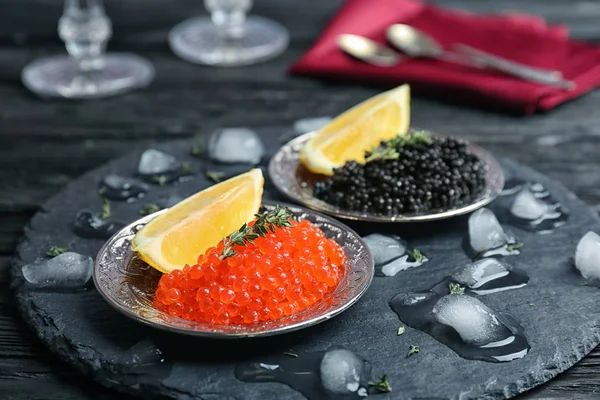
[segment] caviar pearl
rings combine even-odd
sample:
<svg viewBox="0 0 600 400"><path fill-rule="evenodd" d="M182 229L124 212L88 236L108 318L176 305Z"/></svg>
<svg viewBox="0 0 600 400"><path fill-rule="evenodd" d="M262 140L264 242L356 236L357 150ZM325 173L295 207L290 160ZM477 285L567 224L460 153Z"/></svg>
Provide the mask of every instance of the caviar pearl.
<svg viewBox="0 0 600 400"><path fill-rule="evenodd" d="M362 165L352 161L335 170L333 176L315 185L314 192L316 197L331 204L350 211L369 212L381 215L391 215L405 213L419 213L454 208L468 203L483 190L485 183L485 174L487 166L476 156L469 151L466 142L453 138L432 138L430 143L421 142L413 144L407 144L397 148L399 156L397 160L375 160Z"/></svg>

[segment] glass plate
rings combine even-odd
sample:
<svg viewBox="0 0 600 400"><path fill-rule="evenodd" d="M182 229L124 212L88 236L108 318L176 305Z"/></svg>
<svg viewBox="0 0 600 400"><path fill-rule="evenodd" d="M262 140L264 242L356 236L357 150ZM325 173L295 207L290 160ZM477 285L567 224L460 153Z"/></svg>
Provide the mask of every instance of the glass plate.
<svg viewBox="0 0 600 400"><path fill-rule="evenodd" d="M312 173L301 165L299 159L299 152L302 147L316 132L309 132L292 140L280 148L278 152L272 157L268 168L270 177L279 191L291 199L310 208L338 218L376 222L387 222L406 223L439 220L471 212L492 202L502 191L505 179L502 169L499 164L491 154L478 146L469 143L469 150L483 161L488 167L485 178L485 186L483 192L469 203L455 208L432 211L427 213L405 214L399 214L384 216L372 213L345 210L314 197L313 189L316 182L326 179L325 176Z"/></svg>
<svg viewBox="0 0 600 400"><path fill-rule="evenodd" d="M297 206L278 203L289 208L294 219L301 220L307 219L324 231L325 235L336 240L343 248L347 257L346 273L336 290L329 296L308 309L294 315L272 321L255 323L250 325L223 325L194 322L175 317L155 309L152 305L153 298L158 282L162 274L133 255L131 248L131 240L135 233L164 210L142 218L124 228L105 243L99 252L94 265L93 278L97 290L114 308L133 319L153 327L184 334L214 338L233 338L266 336L280 334L300 329L317 324L341 313L355 303L365 292L371 284L374 273L373 258L368 248L359 235L343 224L325 215ZM274 209L275 203L263 203L263 210Z"/></svg>

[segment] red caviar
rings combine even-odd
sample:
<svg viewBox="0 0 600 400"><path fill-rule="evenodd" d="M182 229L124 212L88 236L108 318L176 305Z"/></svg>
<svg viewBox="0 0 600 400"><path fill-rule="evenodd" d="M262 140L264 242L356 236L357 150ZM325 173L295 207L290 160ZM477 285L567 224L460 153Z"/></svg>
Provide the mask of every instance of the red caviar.
<svg viewBox="0 0 600 400"><path fill-rule="evenodd" d="M310 307L335 289L343 276L346 258L343 249L332 239L327 239L319 228L304 220L300 222L291 221L292 228L279 228L263 237L254 240L254 244L234 245L233 249L236 254L223 260L219 259L224 246L222 242L198 257L197 264L193 266L186 265L182 270L175 270L161 277L155 294L154 307L177 317L202 322L224 324L250 324L255 322L272 320L297 313Z"/></svg>

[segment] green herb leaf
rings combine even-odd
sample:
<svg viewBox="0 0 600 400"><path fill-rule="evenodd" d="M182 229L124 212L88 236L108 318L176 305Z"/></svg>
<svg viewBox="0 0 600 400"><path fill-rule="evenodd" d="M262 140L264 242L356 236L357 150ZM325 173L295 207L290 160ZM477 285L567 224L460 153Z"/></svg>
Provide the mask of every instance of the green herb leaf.
<svg viewBox="0 0 600 400"><path fill-rule="evenodd" d="M137 212L141 215L149 215L154 213L162 209L158 204L152 203L148 203L140 208Z"/></svg>
<svg viewBox="0 0 600 400"><path fill-rule="evenodd" d="M435 141L431 137L430 132L423 130L410 131L408 135L401 136L402 139L398 145L402 146L407 145L412 145L420 143L431 144Z"/></svg>
<svg viewBox="0 0 600 400"><path fill-rule="evenodd" d="M98 194L102 196L103 195L107 192L108 189L107 186L103 185L99 188L98 193Z"/></svg>
<svg viewBox="0 0 600 400"><path fill-rule="evenodd" d="M460 295L464 294L465 290L465 288L460 285L456 283L450 283L449 286L450 294L455 294Z"/></svg>
<svg viewBox="0 0 600 400"><path fill-rule="evenodd" d="M422 262L425 258L425 256L416 248L411 251L408 252L409 260L413 262Z"/></svg>
<svg viewBox="0 0 600 400"><path fill-rule="evenodd" d="M298 358L298 354L291 352L284 352L283 354L294 358Z"/></svg>
<svg viewBox="0 0 600 400"><path fill-rule="evenodd" d="M382 148L374 148L370 151L366 153L365 161L368 163L373 161L380 160L395 160L399 158L399 154L395 148L389 147L384 147Z"/></svg>
<svg viewBox="0 0 600 400"><path fill-rule="evenodd" d="M205 175L212 181L215 183L220 183L225 175L225 173L224 172L214 171L206 171Z"/></svg>
<svg viewBox="0 0 600 400"><path fill-rule="evenodd" d="M394 160L399 158L398 148L409 145L414 145L419 143L432 144L433 142L429 132L420 130L422 131L412 131L405 135L400 135L388 141L383 142L381 146L374 148L366 153L366 163L378 160Z"/></svg>
<svg viewBox="0 0 600 400"><path fill-rule="evenodd" d="M387 375L383 375L381 376L380 376L378 381L372 381L368 382L368 385L378 392L391 392L392 388L387 379Z"/></svg>
<svg viewBox="0 0 600 400"><path fill-rule="evenodd" d="M524 243L520 242L519 243L509 244L506 248L507 251L512 251L520 249L524 246Z"/></svg>
<svg viewBox="0 0 600 400"><path fill-rule="evenodd" d="M534 307L536 305L533 303L529 303L530 308L531 307Z"/></svg>
<svg viewBox="0 0 600 400"><path fill-rule="evenodd" d="M97 214L99 218L104 219L108 219L112 214L111 208L110 204L108 200L104 199L103 202L102 206L101 211Z"/></svg>
<svg viewBox="0 0 600 400"><path fill-rule="evenodd" d="M161 186L167 183L168 179L167 176L163 175L157 175L159 176L154 176L152 180L156 183Z"/></svg>
<svg viewBox="0 0 600 400"><path fill-rule="evenodd" d="M235 245L243 246L247 243L253 244L253 240L267 235L269 231L274 232L276 228L291 227L289 220L291 216L291 212L287 208L277 205L273 210L262 214L256 214L257 219L254 225L250 227L245 223L240 229L233 232L223 240L224 246L220 259L228 258L236 254L232 247Z"/></svg>
<svg viewBox="0 0 600 400"><path fill-rule="evenodd" d="M194 172L191 163L187 162L183 162L180 167L180 171L184 173L192 173Z"/></svg>
<svg viewBox="0 0 600 400"><path fill-rule="evenodd" d="M191 155L196 156L200 156L204 149L204 142L202 141L196 141L192 143L190 151Z"/></svg>
<svg viewBox="0 0 600 400"><path fill-rule="evenodd" d="M63 248L55 246L50 246L47 251L46 254L48 257L55 257L60 255L68 251L66 248Z"/></svg>
<svg viewBox="0 0 600 400"><path fill-rule="evenodd" d="M411 357L412 355L420 352L420 347L417 345L410 345L409 351L406 357Z"/></svg>
<svg viewBox="0 0 600 400"><path fill-rule="evenodd" d="M405 333L405 328L406 327L403 326L399 327L397 332L397 336L399 336Z"/></svg>

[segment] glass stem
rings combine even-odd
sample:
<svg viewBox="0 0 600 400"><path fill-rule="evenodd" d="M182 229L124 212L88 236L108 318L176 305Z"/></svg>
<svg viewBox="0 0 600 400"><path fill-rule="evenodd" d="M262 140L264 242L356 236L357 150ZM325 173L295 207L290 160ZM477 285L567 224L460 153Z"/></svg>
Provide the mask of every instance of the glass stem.
<svg viewBox="0 0 600 400"><path fill-rule="evenodd" d="M213 22L219 30L221 38L225 42L236 42L241 40L244 35L244 26L246 15L252 4L252 0L205 0L206 7L211 14L211 18Z"/></svg>
<svg viewBox="0 0 600 400"><path fill-rule="evenodd" d="M211 15L212 20L219 29L222 39L226 41L235 41L240 40L243 36L243 26L245 18L245 13L241 12L215 12Z"/></svg>
<svg viewBox="0 0 600 400"><path fill-rule="evenodd" d="M68 53L77 61L79 68L83 73L97 70L102 68L102 57L105 51L106 45L112 34L112 28L110 19L106 16L101 0L65 0L65 4L63 14L59 21L58 29L60 38L64 41Z"/></svg>

